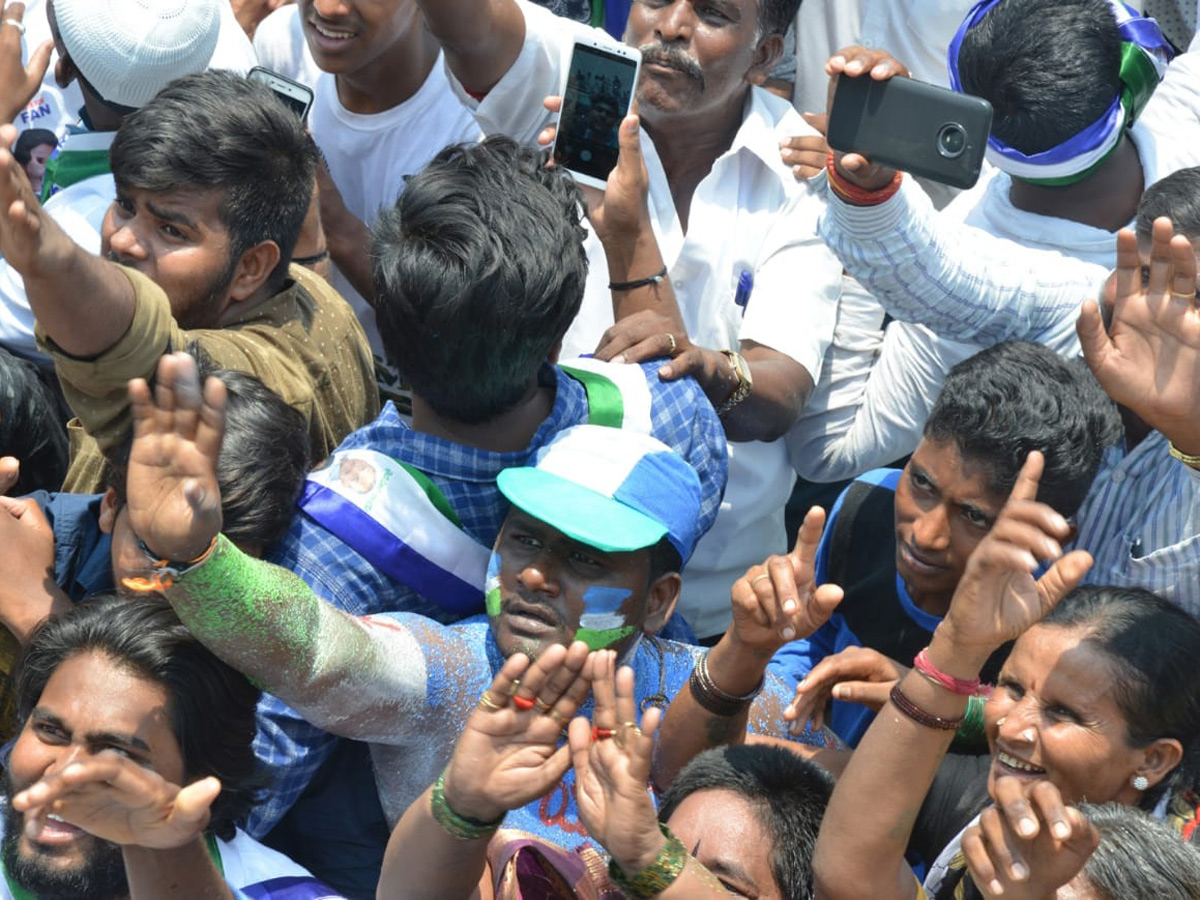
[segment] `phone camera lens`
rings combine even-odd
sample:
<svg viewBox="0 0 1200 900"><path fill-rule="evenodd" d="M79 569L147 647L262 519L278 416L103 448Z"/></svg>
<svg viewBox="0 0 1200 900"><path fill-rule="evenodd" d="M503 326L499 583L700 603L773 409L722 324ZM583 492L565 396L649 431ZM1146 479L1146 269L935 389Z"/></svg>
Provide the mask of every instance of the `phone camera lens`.
<svg viewBox="0 0 1200 900"><path fill-rule="evenodd" d="M942 126L937 135L937 150L944 158L955 159L962 155L966 149L967 141L966 133L962 126L955 123L949 123Z"/></svg>

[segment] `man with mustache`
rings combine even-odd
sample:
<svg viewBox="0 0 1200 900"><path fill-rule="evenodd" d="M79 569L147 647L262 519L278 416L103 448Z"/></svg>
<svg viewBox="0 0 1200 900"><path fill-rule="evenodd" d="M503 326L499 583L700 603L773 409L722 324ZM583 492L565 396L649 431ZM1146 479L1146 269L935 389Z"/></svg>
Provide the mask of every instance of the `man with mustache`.
<svg viewBox="0 0 1200 900"><path fill-rule="evenodd" d="M665 381L693 374L721 415L731 446L727 503L690 564L681 610L701 639L718 635L729 621L728 593L734 580L765 553L784 549L783 506L795 478L779 438L794 423L809 396L831 338L841 286L841 269L814 233L823 205L821 189L797 183L779 157L780 140L811 130L790 105L761 88L782 48L782 37L798 6L796 0L637 0L630 9L624 40L643 52L643 68L636 92L650 199L642 211L659 240L639 257L639 288L609 290L609 261L596 237L589 238L589 277L583 307L564 340L563 358L594 351L599 358L630 362L671 356L659 373ZM456 92L474 111L484 133L503 133L529 143L547 137L548 116L542 100L559 92L576 34L612 40L522 0L419 0L430 29L442 44ZM602 204L592 204L593 231L619 227L605 218ZM663 285L650 280L659 274L670 277L677 303L666 300ZM614 175L608 192L626 188Z"/></svg>
<svg viewBox="0 0 1200 900"><path fill-rule="evenodd" d="M109 206L101 231L102 260L75 243L37 201L23 172L7 150L0 150L0 207L9 212L0 222L0 255L23 278L42 348L51 355L67 399L79 420L73 426L73 456L65 487L73 492L96 493L103 482L103 453L121 442L130 424L125 386L130 378L150 376L162 353L195 343L217 367L249 372L307 417L312 459L324 459L345 436L378 413L378 397L368 344L347 303L323 280L290 261L313 195L315 151L299 120L264 87L229 72L209 71L178 78L121 123L109 153L117 198ZM0 145L10 146L16 135L10 125L0 128Z"/></svg>

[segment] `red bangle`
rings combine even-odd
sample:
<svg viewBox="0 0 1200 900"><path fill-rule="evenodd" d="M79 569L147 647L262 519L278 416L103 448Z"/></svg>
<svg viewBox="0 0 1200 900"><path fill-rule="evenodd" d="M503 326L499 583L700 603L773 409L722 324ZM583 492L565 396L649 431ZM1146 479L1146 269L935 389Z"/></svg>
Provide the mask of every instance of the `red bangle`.
<svg viewBox="0 0 1200 900"><path fill-rule="evenodd" d="M963 715L953 719L947 719L928 712L920 708L903 693L900 687L900 683L896 682L890 693L890 700L897 709L907 717L918 724L935 730L956 731L963 723Z"/></svg>
<svg viewBox="0 0 1200 900"><path fill-rule="evenodd" d="M981 693L981 682L979 678L968 680L959 679L939 670L928 658L928 648L923 648L914 659L914 666L917 671L928 680L950 692L958 695L969 696Z"/></svg>
<svg viewBox="0 0 1200 900"><path fill-rule="evenodd" d="M836 169L832 149L827 156L826 168L828 173L828 181L831 188L837 195L847 202L862 206L871 206L880 204L891 198L899 189L902 180L903 172L897 171L891 182L885 187L875 190L867 190L854 185L847 181Z"/></svg>

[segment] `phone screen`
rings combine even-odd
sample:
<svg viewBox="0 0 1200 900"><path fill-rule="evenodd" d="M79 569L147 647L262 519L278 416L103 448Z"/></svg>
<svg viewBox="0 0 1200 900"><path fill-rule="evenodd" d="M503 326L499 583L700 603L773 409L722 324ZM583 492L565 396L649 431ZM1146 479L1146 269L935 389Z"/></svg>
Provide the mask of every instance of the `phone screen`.
<svg viewBox="0 0 1200 900"><path fill-rule="evenodd" d="M275 95L285 103L299 118L303 120L308 110L309 104L299 98L286 94L279 90L273 88Z"/></svg>
<svg viewBox="0 0 1200 900"><path fill-rule="evenodd" d="M629 109L637 71L636 60L577 43L572 56L554 150L555 162L567 168L604 183L617 163L619 126Z"/></svg>

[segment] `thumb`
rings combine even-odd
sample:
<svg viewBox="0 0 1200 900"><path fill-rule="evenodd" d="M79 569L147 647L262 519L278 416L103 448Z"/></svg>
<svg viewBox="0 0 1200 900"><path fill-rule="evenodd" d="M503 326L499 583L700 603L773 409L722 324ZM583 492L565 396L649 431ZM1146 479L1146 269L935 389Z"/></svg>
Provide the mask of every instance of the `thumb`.
<svg viewBox="0 0 1200 900"><path fill-rule="evenodd" d="M171 818L176 827L194 826L198 830L206 826L210 816L210 807L220 794L222 787L220 780L210 776L180 789L173 804Z"/></svg>
<svg viewBox="0 0 1200 900"><path fill-rule="evenodd" d="M1078 586L1093 564L1093 558L1086 550L1075 550L1056 560L1037 582L1037 587L1046 611L1052 608L1068 593Z"/></svg>
<svg viewBox="0 0 1200 900"><path fill-rule="evenodd" d="M824 137L827 133L828 116L826 113L808 112L801 113L803 119Z"/></svg>

